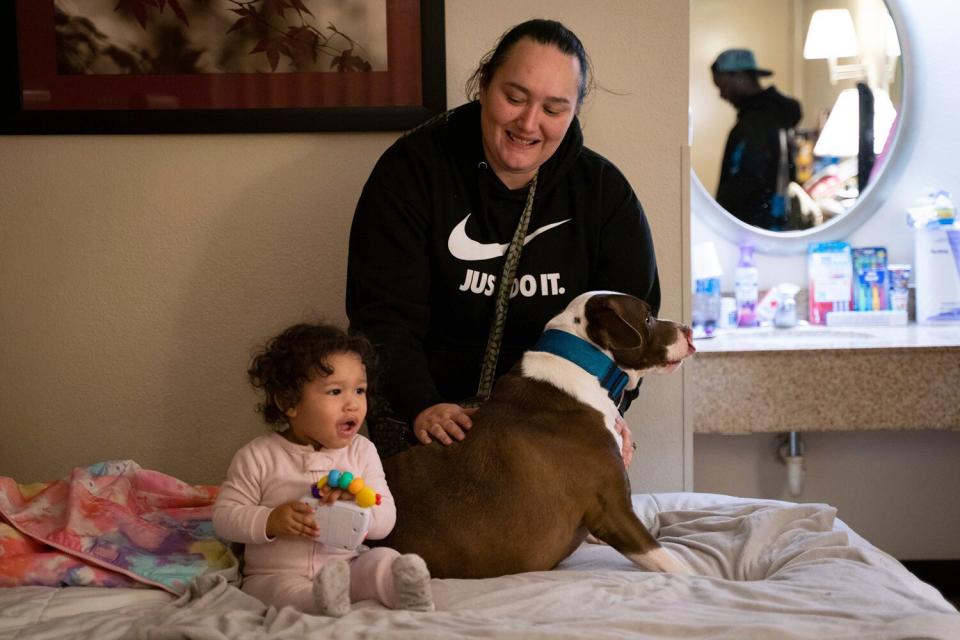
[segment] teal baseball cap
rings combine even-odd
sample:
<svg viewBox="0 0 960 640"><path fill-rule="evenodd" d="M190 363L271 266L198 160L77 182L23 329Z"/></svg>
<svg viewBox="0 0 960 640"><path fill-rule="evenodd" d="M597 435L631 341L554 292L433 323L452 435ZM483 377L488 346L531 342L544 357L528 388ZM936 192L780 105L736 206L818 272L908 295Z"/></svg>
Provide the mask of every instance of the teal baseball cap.
<svg viewBox="0 0 960 640"><path fill-rule="evenodd" d="M772 75L772 71L765 69L758 68L754 54L752 50L743 48L733 48L722 51L711 66L711 70L715 73L753 72L759 76L767 76Z"/></svg>

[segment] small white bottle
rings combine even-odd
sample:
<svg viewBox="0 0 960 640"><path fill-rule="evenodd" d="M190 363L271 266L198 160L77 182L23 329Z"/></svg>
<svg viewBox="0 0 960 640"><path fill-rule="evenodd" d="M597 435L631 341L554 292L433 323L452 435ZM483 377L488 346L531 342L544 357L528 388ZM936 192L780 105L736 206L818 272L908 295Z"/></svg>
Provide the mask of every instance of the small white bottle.
<svg viewBox="0 0 960 640"><path fill-rule="evenodd" d="M742 245L740 249L740 259L735 272L735 296L737 307L737 327L754 327L758 325L756 313L759 289L759 273L754 261L754 247L750 245Z"/></svg>
<svg viewBox="0 0 960 640"><path fill-rule="evenodd" d="M907 264L888 264L888 268L890 287L889 295L890 309L898 311L907 311L909 300L909 283L911 271L911 265Z"/></svg>

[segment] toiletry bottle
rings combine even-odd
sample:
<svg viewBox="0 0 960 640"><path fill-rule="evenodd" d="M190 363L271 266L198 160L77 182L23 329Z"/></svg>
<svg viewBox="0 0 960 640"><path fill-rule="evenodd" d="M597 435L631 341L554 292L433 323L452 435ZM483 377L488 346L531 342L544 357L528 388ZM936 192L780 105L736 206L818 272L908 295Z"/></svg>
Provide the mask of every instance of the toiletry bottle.
<svg viewBox="0 0 960 640"><path fill-rule="evenodd" d="M707 335L712 335L719 326L721 318L721 304L722 300L721 291L721 281L719 277L713 277L708 280L706 306L706 327Z"/></svg>
<svg viewBox="0 0 960 640"><path fill-rule="evenodd" d="M791 289L779 291L780 302L776 310L773 320L774 326L778 328L791 328L796 326L798 322L796 310L795 291Z"/></svg>
<svg viewBox="0 0 960 640"><path fill-rule="evenodd" d="M890 275L889 282L890 286L889 297L889 309L899 311L908 311L909 297L909 284L911 269L911 265L907 264L888 264L888 270Z"/></svg>
<svg viewBox="0 0 960 640"><path fill-rule="evenodd" d="M938 224L945 226L953 225L955 218L955 209L948 191L940 190L934 195L933 207L936 213Z"/></svg>
<svg viewBox="0 0 960 640"><path fill-rule="evenodd" d="M756 309L758 298L758 271L754 261L754 247L750 245L743 245L740 249L740 259L735 272L735 295L737 306L737 326L742 327L752 327L757 326Z"/></svg>
<svg viewBox="0 0 960 640"><path fill-rule="evenodd" d="M695 288L692 318L694 337L711 337L719 324L721 302L720 279L716 277L700 278L695 281Z"/></svg>
<svg viewBox="0 0 960 640"><path fill-rule="evenodd" d="M737 327L737 321L736 302L734 297L726 296L721 297L721 308L719 326L722 329L731 329Z"/></svg>

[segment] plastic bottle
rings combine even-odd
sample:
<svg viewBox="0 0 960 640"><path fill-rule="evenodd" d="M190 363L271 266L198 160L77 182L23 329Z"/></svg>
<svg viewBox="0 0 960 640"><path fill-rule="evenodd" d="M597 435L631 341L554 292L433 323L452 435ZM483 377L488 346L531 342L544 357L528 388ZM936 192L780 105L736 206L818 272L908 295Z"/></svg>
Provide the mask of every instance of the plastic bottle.
<svg viewBox="0 0 960 640"><path fill-rule="evenodd" d="M750 245L742 245L740 249L740 259L735 272L735 295L737 306L737 327L757 327L756 309L759 291L758 287L759 273L754 261L754 247Z"/></svg>
<svg viewBox="0 0 960 640"><path fill-rule="evenodd" d="M721 299L721 309L719 326L723 329L728 329L735 328L737 324L737 320L736 303L735 298L728 296L723 296Z"/></svg>
<svg viewBox="0 0 960 640"><path fill-rule="evenodd" d="M721 305L720 278L703 278L695 281L695 288L692 318L694 333L696 337L708 337L714 334L720 320Z"/></svg>
<svg viewBox="0 0 960 640"><path fill-rule="evenodd" d="M889 297L890 309L900 311L908 311L909 299L909 283L912 266L908 264L888 264L889 279L890 285Z"/></svg>
<svg viewBox="0 0 960 640"><path fill-rule="evenodd" d="M940 190L934 195L933 207L936 213L937 220L939 224L945 226L953 224L955 219L955 209L948 191Z"/></svg>
<svg viewBox="0 0 960 640"><path fill-rule="evenodd" d="M778 328L791 328L796 326L798 322L796 310L795 292L791 290L783 290L779 292L780 302L776 310L773 321L774 326Z"/></svg>
<svg viewBox="0 0 960 640"><path fill-rule="evenodd" d="M813 175L813 141L805 134L798 135L796 156L795 160L796 182L802 184L808 180Z"/></svg>

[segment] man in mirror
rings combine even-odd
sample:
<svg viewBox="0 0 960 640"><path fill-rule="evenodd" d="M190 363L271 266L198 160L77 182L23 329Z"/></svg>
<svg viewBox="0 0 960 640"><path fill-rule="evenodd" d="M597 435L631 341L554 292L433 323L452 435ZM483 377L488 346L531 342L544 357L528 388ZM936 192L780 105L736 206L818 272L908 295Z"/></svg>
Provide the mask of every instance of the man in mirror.
<svg viewBox="0 0 960 640"><path fill-rule="evenodd" d="M788 199L786 195L787 185L794 179L793 158L789 148L789 133L801 120L801 107L798 101L782 94L773 86L762 88L759 77L773 75L770 70L758 68L752 50L739 48L722 51L711 66L714 83L719 90L721 98L731 103L737 111L737 120L728 137L724 151L716 199L721 206L747 224L770 230L786 229Z"/></svg>

